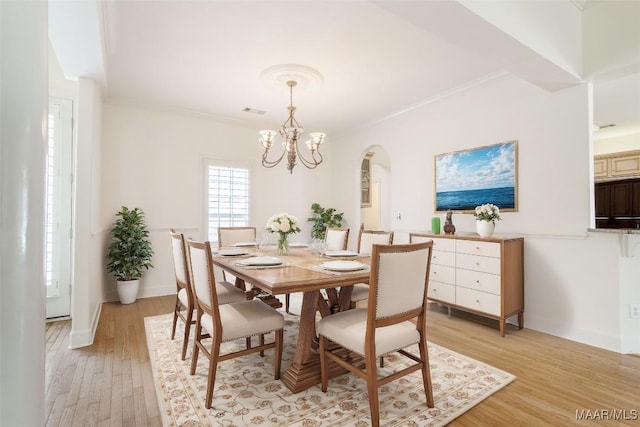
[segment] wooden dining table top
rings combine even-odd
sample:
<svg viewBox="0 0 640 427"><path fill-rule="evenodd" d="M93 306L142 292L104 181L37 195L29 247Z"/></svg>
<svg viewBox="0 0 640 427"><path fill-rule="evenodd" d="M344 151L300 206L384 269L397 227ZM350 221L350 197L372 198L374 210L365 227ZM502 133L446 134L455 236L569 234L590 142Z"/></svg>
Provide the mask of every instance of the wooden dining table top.
<svg viewBox="0 0 640 427"><path fill-rule="evenodd" d="M289 255L276 255L276 246L268 246L259 250L254 247L247 247L248 254L243 256L225 256L214 254L213 260L214 264L243 280L273 295L278 295L296 292L304 292L369 282L369 268L349 272L321 271L320 265L328 261L343 260L356 261L366 265L370 264L370 256L344 257L336 258L316 255L312 253L306 248L290 248ZM277 266L242 266L237 262L253 256L275 256L282 260L284 264Z"/></svg>

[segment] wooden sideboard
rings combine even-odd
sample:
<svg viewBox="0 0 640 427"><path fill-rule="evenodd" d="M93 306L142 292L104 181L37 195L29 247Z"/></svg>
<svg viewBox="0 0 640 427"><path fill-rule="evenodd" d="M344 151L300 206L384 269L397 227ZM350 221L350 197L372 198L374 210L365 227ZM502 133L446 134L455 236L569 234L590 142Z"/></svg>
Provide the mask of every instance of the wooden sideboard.
<svg viewBox="0 0 640 427"><path fill-rule="evenodd" d="M431 235L434 241L428 295L429 299L451 307L486 317L499 320L501 336L505 335L505 322L510 316L518 315L518 329L524 328L524 281L523 238L482 238L476 235Z"/></svg>

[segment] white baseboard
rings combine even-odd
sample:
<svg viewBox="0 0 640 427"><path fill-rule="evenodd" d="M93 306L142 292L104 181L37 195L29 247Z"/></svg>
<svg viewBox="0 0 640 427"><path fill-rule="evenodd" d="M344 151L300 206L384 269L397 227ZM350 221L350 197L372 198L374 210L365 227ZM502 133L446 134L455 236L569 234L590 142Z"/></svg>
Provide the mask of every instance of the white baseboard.
<svg viewBox="0 0 640 427"><path fill-rule="evenodd" d="M77 331L71 331L69 338L69 349L75 349L92 345L94 341L101 312L102 304L100 302L97 306L93 316L90 329L88 329Z"/></svg>
<svg viewBox="0 0 640 427"><path fill-rule="evenodd" d="M621 354L631 354L640 355L640 337L625 337L623 336L621 340Z"/></svg>

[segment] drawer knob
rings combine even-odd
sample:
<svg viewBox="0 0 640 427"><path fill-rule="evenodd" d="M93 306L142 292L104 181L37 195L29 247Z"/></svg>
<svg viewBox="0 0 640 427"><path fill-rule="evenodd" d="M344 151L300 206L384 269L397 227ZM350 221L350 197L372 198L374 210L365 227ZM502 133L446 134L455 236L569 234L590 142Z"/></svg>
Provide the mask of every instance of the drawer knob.
<svg viewBox="0 0 640 427"><path fill-rule="evenodd" d="M480 284L480 281L478 280L475 281L477 282L475 283Z"/></svg>
<svg viewBox="0 0 640 427"><path fill-rule="evenodd" d="M476 301L479 305L480 301L477 299L476 300Z"/></svg>

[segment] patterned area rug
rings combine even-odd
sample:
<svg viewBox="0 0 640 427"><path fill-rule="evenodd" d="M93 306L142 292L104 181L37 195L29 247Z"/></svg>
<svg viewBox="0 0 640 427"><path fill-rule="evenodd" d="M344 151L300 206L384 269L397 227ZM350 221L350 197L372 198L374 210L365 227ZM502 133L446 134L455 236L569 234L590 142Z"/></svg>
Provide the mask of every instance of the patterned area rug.
<svg viewBox="0 0 640 427"><path fill-rule="evenodd" d="M175 340L170 340L172 314L144 318L149 352L159 404L165 426L301 426L305 427L328 426L351 426L362 427L370 425L369 408L365 382L352 374L346 374L330 381L327 394L317 386L293 395L279 380L273 380L273 351L266 351L264 357L254 354L219 363L214 393L213 406L209 411L204 408L207 377L207 358L200 356L195 376L189 375L191 347L188 351L186 362L180 360L182 328L180 320ZM419 370L379 388L381 426L443 426L514 380L516 376L429 342L429 352L435 404L434 408L427 408ZM291 364L297 336L298 317L285 314L285 345L282 363L282 372ZM378 371L396 370L410 361L399 355L385 356L385 368ZM241 350L245 344L244 340L223 344ZM418 354L417 347L411 350Z"/></svg>

